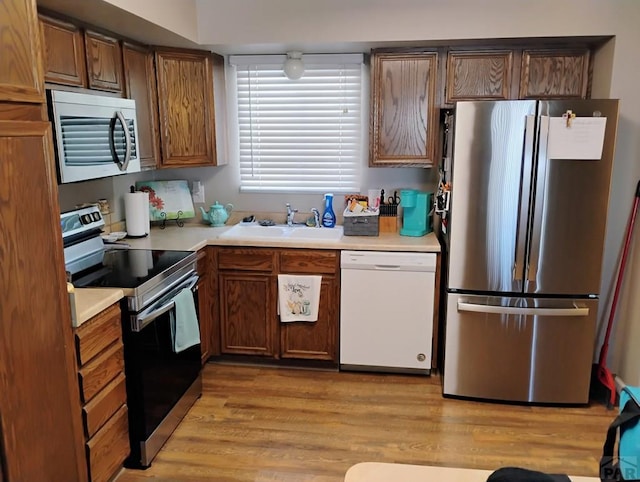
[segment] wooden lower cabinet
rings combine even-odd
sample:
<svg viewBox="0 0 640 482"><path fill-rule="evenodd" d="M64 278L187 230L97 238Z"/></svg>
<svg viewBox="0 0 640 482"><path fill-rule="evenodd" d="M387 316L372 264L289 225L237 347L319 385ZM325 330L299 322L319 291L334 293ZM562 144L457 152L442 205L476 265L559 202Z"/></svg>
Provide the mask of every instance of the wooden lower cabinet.
<svg viewBox="0 0 640 482"><path fill-rule="evenodd" d="M121 312L117 304L108 308L75 329L75 341L81 399L83 403L82 410L88 473L90 482L110 481L121 467L130 450L129 444L123 347L121 329Z"/></svg>
<svg viewBox="0 0 640 482"><path fill-rule="evenodd" d="M276 297L277 293L275 277L271 274L222 272L218 275L222 294L220 302L221 312L221 352L227 354L234 354L272 356L276 355L275 342L275 328L274 319L276 312Z"/></svg>
<svg viewBox="0 0 640 482"><path fill-rule="evenodd" d="M200 277L197 287L198 297L198 316L200 328L201 348L201 354L202 364L206 363L211 356L220 355L219 328L219 324L218 281L215 264L216 254L215 248L208 247L201 249L198 253L197 269Z"/></svg>
<svg viewBox="0 0 640 482"><path fill-rule="evenodd" d="M221 353L231 355L257 355L270 358L281 359L320 360L337 362L337 340L339 309L339 256L337 251L300 249L244 248L225 248L218 248L218 269L220 312L220 329ZM297 322L281 323L277 311L278 288L277 274L322 275L319 315L317 322Z"/></svg>
<svg viewBox="0 0 640 482"><path fill-rule="evenodd" d="M328 277L324 276L321 284L320 307L317 321L312 323L303 321L284 323L280 323L280 354L282 358L301 359L309 359L333 361L337 361L337 322L339 307L337 303L338 285L335 277Z"/></svg>

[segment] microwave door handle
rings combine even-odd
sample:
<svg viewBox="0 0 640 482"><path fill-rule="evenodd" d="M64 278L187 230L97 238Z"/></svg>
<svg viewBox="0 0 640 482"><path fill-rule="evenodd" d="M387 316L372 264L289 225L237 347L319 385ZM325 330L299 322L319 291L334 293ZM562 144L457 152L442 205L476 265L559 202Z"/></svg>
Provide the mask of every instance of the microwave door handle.
<svg viewBox="0 0 640 482"><path fill-rule="evenodd" d="M114 156L118 165L119 169L122 171L126 171L128 167L131 158L132 144L128 128L126 119L121 111L115 111L116 118L122 126L123 130L123 134L125 141L125 153L124 160L120 161L114 147ZM112 132L112 136L115 137L115 124ZM115 144L115 138L114 140L114 146Z"/></svg>

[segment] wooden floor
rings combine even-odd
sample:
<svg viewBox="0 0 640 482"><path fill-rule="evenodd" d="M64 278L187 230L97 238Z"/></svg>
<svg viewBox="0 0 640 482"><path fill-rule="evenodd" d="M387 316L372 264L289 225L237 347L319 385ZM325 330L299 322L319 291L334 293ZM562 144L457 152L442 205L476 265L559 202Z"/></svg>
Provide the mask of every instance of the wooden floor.
<svg viewBox="0 0 640 482"><path fill-rule="evenodd" d="M532 407L442 399L440 377L366 374L211 364L205 366L203 394L146 471L125 470L116 482L134 482L151 478L157 481L341 481L349 466L364 461L372 461L487 469L491 470L503 466L518 466L549 472L561 472L575 475L596 476L605 430L616 413L596 404L588 408L562 408Z"/></svg>

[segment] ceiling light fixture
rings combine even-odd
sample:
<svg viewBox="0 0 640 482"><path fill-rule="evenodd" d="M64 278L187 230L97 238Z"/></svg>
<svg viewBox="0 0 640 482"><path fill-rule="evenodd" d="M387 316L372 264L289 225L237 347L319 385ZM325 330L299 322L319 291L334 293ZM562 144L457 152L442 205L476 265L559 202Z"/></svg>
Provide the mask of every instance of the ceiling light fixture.
<svg viewBox="0 0 640 482"><path fill-rule="evenodd" d="M296 80L301 78L305 70L303 61L302 60L302 52L293 51L295 52L288 52L286 61L285 61L283 66L283 70L287 78L292 80Z"/></svg>

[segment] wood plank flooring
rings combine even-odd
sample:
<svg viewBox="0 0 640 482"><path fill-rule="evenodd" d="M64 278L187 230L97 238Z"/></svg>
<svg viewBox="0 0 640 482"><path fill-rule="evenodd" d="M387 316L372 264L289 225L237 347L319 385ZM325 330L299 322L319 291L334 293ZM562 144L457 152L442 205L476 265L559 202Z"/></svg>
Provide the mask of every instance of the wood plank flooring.
<svg viewBox="0 0 640 482"><path fill-rule="evenodd" d="M599 459L606 429L616 413L598 404L585 408L558 408L522 406L443 399L439 376L428 377L303 370L208 363L203 372L203 394L146 471L124 470L116 482L139 482L150 478L157 481L285 481L342 481L347 468L359 462L371 461L472 468L493 469L504 466L518 466L544 471L597 477Z"/></svg>

